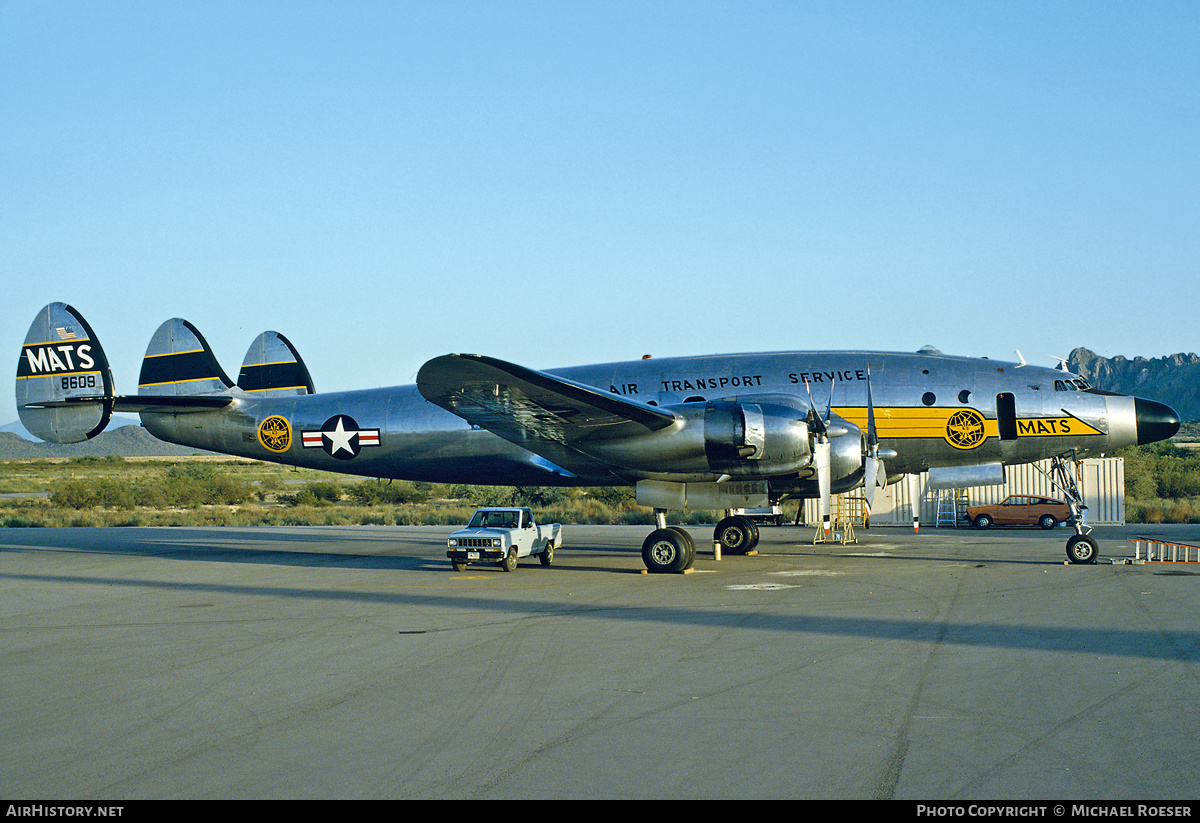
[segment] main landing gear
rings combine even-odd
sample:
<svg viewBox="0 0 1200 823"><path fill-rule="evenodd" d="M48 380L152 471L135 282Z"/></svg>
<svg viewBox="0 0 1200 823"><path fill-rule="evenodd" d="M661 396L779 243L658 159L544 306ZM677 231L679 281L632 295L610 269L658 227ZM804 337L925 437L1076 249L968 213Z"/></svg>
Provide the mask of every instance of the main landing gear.
<svg viewBox="0 0 1200 823"><path fill-rule="evenodd" d="M644 541L642 549L643 562L650 573L679 573L691 568L694 564L696 553L695 543L689 532L678 526L666 526L666 510L656 509L654 513L656 528ZM759 532L757 526L744 516L728 516L719 523L714 531L713 541L720 544L724 553L743 554L753 549L759 541Z"/></svg>
<svg viewBox="0 0 1200 823"><path fill-rule="evenodd" d="M1090 536L1091 528L1083 524L1083 513L1088 507L1084 505L1082 494L1077 484L1075 474L1071 470L1069 464L1075 462L1064 455L1051 458L1050 481L1061 490L1065 497L1071 515L1067 522L1076 532L1066 542L1066 554L1070 562L1076 564L1094 564L1099 556L1098 543Z"/></svg>

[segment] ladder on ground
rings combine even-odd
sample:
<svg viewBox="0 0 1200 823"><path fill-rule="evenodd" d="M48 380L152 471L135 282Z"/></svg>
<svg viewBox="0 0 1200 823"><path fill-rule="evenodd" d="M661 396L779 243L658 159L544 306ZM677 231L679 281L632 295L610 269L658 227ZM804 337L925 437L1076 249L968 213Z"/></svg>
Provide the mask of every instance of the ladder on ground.
<svg viewBox="0 0 1200 823"><path fill-rule="evenodd" d="M1200 546L1189 544L1165 541L1146 537L1138 537L1128 539L1135 544L1135 563L1154 562L1181 562L1188 563L1195 562L1200 563ZM1143 560L1142 553L1142 544L1146 544L1146 553Z"/></svg>
<svg viewBox="0 0 1200 823"><path fill-rule="evenodd" d="M968 503L965 490L959 489L944 489L938 490L937 503L937 514L935 527L939 527L944 523L948 523L957 528L959 523L960 513L966 510Z"/></svg>

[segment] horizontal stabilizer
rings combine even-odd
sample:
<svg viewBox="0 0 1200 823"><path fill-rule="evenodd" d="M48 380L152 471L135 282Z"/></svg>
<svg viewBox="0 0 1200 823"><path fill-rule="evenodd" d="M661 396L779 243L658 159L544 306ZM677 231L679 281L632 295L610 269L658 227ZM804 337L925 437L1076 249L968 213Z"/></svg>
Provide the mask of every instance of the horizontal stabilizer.
<svg viewBox="0 0 1200 823"><path fill-rule="evenodd" d="M315 394L309 371L290 341L282 335L273 331L265 331L252 343L244 359L237 383L239 388L257 397Z"/></svg>
<svg viewBox="0 0 1200 823"><path fill-rule="evenodd" d="M185 320L174 318L163 323L153 335L144 358L139 378L139 398L125 398L129 400L137 400L147 395L185 397L216 394L228 391L234 385L220 366L210 347L196 328Z"/></svg>
<svg viewBox="0 0 1200 823"><path fill-rule="evenodd" d="M52 303L39 312L29 330L19 359L16 378L16 403L22 424L35 436L52 443L75 443L91 438L102 432L111 417L113 384L108 361L90 326L74 308L64 303Z"/></svg>

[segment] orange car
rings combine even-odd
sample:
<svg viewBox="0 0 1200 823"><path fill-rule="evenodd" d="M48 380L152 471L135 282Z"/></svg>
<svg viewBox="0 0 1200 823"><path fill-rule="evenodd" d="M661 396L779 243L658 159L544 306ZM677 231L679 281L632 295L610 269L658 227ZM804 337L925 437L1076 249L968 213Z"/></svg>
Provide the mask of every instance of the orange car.
<svg viewBox="0 0 1200 823"><path fill-rule="evenodd" d="M979 529L989 528L992 524L1003 525L1039 525L1044 529L1051 529L1061 522L1066 522L1070 516L1070 510L1065 502L1055 499L1038 496L1024 495L1011 495L999 504L986 506L969 507L963 517Z"/></svg>

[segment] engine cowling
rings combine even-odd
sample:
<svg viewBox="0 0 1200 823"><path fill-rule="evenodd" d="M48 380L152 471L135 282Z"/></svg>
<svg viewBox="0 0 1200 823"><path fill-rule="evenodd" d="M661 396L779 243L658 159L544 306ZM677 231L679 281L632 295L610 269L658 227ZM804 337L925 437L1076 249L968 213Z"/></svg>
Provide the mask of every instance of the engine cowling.
<svg viewBox="0 0 1200 823"><path fill-rule="evenodd" d="M812 454L810 433L804 414L790 407L768 403L739 403L728 401L706 403L704 422L705 454L711 471L738 476L747 475L780 475L799 471L811 463Z"/></svg>
<svg viewBox="0 0 1200 823"><path fill-rule="evenodd" d="M838 419L832 424L846 431L839 436L831 438L830 471L834 493L842 493L857 485L862 479L866 449L865 437L858 425Z"/></svg>
<svg viewBox="0 0 1200 823"><path fill-rule="evenodd" d="M711 401L670 407L680 418L678 425L638 437L575 444L594 456L633 469L660 475L680 474L695 475L715 474L736 477L764 477L791 474L807 468L812 460L811 435L803 412L782 403L764 402Z"/></svg>

